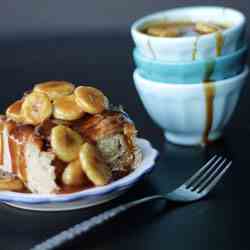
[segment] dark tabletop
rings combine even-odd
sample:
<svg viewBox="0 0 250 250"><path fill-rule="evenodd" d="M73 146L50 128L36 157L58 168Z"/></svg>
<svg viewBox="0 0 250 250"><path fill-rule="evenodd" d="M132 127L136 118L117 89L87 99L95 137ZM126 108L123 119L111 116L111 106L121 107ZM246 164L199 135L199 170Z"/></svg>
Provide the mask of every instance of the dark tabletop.
<svg viewBox="0 0 250 250"><path fill-rule="evenodd" d="M111 202L101 206L69 212L33 212L15 209L4 204L0 205L0 250L22 250L27 249L51 236L104 210L137 198L152 194L167 192L181 183L197 169L215 152L222 154L233 160L233 166L220 184L205 200L183 206L173 206L159 202L152 203L130 211L109 223L95 230L86 236L78 238L75 242L68 245L65 249L121 250L130 249L184 250L249 249L248 228L248 201L250 157L249 142L250 138L249 103L249 86L245 87L238 107L228 127L222 140L206 148L194 147L181 147L165 143L162 132L152 121L145 111L133 85L132 74L134 68L131 57L132 43L129 34L107 33L97 35L93 34L74 34L63 36L37 37L20 39L0 40L0 105L2 113L8 104L21 96L24 91L30 88L34 83L50 79L63 79L78 83L90 83L102 89L115 104L122 103L136 124L141 136L149 139L160 152L155 169L151 175L147 177L123 196Z"/></svg>

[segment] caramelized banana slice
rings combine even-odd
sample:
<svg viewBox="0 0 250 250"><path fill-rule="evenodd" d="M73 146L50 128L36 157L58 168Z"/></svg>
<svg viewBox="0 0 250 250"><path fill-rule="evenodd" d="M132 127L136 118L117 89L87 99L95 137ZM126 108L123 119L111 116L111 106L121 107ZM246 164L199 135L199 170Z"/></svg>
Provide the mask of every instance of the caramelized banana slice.
<svg viewBox="0 0 250 250"><path fill-rule="evenodd" d="M77 104L86 112L92 114L100 113L104 110L108 108L108 100L106 96L99 90L95 88L91 87L81 86L79 87L77 87L74 92L76 99Z"/></svg>
<svg viewBox="0 0 250 250"><path fill-rule="evenodd" d="M51 132L51 145L54 152L58 157L61 160L67 162L73 161L73 160L77 159L79 152L81 144L82 146L83 140L79 134L71 129L67 127L62 125L57 125L59 126L54 127Z"/></svg>
<svg viewBox="0 0 250 250"><path fill-rule="evenodd" d="M149 27L147 30L147 32L149 35L161 37L179 37L181 34L180 30L178 28L172 27L167 27L169 28L163 27Z"/></svg>
<svg viewBox="0 0 250 250"><path fill-rule="evenodd" d="M48 96L50 100L54 100L60 97L65 96L72 94L74 89L74 85L72 83L65 81L48 81L46 82L41 83L37 84L34 88L34 91L39 92L41 92L47 95L49 95Z"/></svg>
<svg viewBox="0 0 250 250"><path fill-rule="evenodd" d="M66 96L58 98L54 103L54 117L57 119L65 120L70 121L76 120L80 118L84 115L84 113L83 109L79 106L76 103L74 95L69 95L71 96Z"/></svg>
<svg viewBox="0 0 250 250"><path fill-rule="evenodd" d="M6 178L7 179L0 179L0 190L15 191L22 191L24 189L24 185L21 180L20 180L16 178L15 179L11 178L10 179Z"/></svg>
<svg viewBox="0 0 250 250"><path fill-rule="evenodd" d="M6 111L6 114L8 118L18 123L24 122L23 121L23 117L21 112L23 101L21 100L19 100L15 102L8 107Z"/></svg>
<svg viewBox="0 0 250 250"><path fill-rule="evenodd" d="M88 182L88 180L81 167L81 164L79 160L74 160L76 161L71 162L65 169L62 175L62 180L65 185L75 186L79 186L83 185Z"/></svg>
<svg viewBox="0 0 250 250"><path fill-rule="evenodd" d="M217 32L219 30L217 26L216 25L208 24L200 22L198 22L197 24L196 22L195 29L196 31L201 34L207 34Z"/></svg>
<svg viewBox="0 0 250 250"><path fill-rule="evenodd" d="M50 117L52 113L52 105L49 99L45 94L37 92L32 92L32 93L26 96L22 105L22 114L26 123L34 125L39 125L37 124L41 123Z"/></svg>
<svg viewBox="0 0 250 250"><path fill-rule="evenodd" d="M88 143L85 143L81 148L79 156L80 156L81 167L87 176L95 185L99 186L108 184L111 178L111 170L104 162L96 148L92 145Z"/></svg>

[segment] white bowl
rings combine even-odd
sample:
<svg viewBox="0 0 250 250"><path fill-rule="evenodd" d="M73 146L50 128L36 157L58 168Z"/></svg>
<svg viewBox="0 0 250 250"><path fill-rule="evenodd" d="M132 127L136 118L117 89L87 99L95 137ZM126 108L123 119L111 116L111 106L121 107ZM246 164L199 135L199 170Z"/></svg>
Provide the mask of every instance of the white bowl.
<svg viewBox="0 0 250 250"><path fill-rule="evenodd" d="M209 34L200 36L196 42L196 36L173 38L154 37L141 33L138 29L148 22L160 20L175 21L181 20L188 21L193 21L214 22L216 23L230 25L230 27L221 32L224 42L222 48L221 55L226 55L242 47L244 41L245 19L244 15L238 11L230 8L211 6L190 7L173 9L156 13L142 18L134 23L131 28L131 33L137 47L144 56L154 59L170 62L179 62L192 61L194 50L196 50L196 59L207 59L216 57L216 50L217 44L216 33Z"/></svg>
<svg viewBox="0 0 250 250"><path fill-rule="evenodd" d="M148 141L144 139L138 138L136 142L138 146L142 151L143 158L141 162L137 165L135 170L131 174L116 181L108 185L104 186L91 188L80 192L76 192L71 194L47 195L33 194L12 192L8 191L0 191L0 201L12 206L19 208L31 210L42 211L61 211L72 210L89 207L109 201L119 196L125 192L134 185L153 169L158 152L151 145Z"/></svg>
<svg viewBox="0 0 250 250"><path fill-rule="evenodd" d="M145 79L140 75L138 70L135 70L134 75L134 80L136 88L147 111L151 117L164 131L166 139L176 144L187 145L195 145L203 143L203 135L205 130L207 114L206 111L206 101L204 87L204 83L196 84L183 84L161 83ZM213 82L215 93L214 100L212 105L213 109L213 114L212 127L208 137L210 141L219 138L225 125L227 124L235 108L239 98L242 87L246 79L248 73L248 69L246 66L244 70L240 75L220 81Z"/></svg>

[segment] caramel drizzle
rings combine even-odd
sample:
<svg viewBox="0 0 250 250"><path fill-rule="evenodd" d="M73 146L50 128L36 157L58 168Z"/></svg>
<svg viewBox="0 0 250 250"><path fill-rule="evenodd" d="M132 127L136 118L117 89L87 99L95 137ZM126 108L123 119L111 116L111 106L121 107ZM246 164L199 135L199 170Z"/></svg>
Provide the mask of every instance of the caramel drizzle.
<svg viewBox="0 0 250 250"><path fill-rule="evenodd" d="M215 94L214 87L213 83L210 81L205 81L204 84L205 95L206 107L206 122L205 129L203 133L203 143L205 144L209 143L209 134L212 128L213 118L214 109L213 108L213 102Z"/></svg>
<svg viewBox="0 0 250 250"><path fill-rule="evenodd" d="M224 43L224 39L222 34L221 31L217 31L215 34L216 42L216 56L220 56L222 52L222 50Z"/></svg>
<svg viewBox="0 0 250 250"><path fill-rule="evenodd" d="M205 77L203 82L204 84L205 101L206 113L205 129L204 130L202 139L202 143L205 144L209 143L209 134L212 128L213 118L214 110L213 105L215 94L215 88L213 82L210 78L214 70L215 65L215 61L211 61L207 64L206 68Z"/></svg>
<svg viewBox="0 0 250 250"><path fill-rule="evenodd" d="M60 190L56 193L59 194L68 194L82 191L90 188L93 187L93 184L89 184L91 185L87 185L83 187L79 187L69 186L64 185L60 186Z"/></svg>
<svg viewBox="0 0 250 250"><path fill-rule="evenodd" d="M23 143L19 143L14 139L11 137L9 137L9 145L10 153L12 161L12 172L16 174L21 177L22 181L26 182L27 180L26 165L24 153L24 147Z"/></svg>
<svg viewBox="0 0 250 250"><path fill-rule="evenodd" d="M206 107L206 116L205 129L203 133L203 138L202 143L206 144L209 143L209 134L212 128L214 109L213 105L215 94L215 87L212 80L211 79L211 75L213 74L215 66L215 62L214 60L209 62L206 66L206 70L204 80L204 88ZM224 42L224 39L222 34L220 30L215 33L216 43L216 56L220 56L221 55Z"/></svg>

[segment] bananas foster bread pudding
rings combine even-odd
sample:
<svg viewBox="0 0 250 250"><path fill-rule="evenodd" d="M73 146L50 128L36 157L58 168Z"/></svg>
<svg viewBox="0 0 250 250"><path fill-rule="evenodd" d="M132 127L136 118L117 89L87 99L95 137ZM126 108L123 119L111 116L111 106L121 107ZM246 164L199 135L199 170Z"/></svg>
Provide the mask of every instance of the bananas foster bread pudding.
<svg viewBox="0 0 250 250"><path fill-rule="evenodd" d="M75 87L72 83L64 81L49 81L35 85L32 91L24 95L21 99L10 105L6 111L6 115L0 117L0 190L7 190L23 192L30 192L43 194L62 193L68 193L92 187L105 185L130 173L141 159L141 153L135 142L136 132L134 124L121 109L110 108L108 98L98 89L88 86Z"/></svg>

